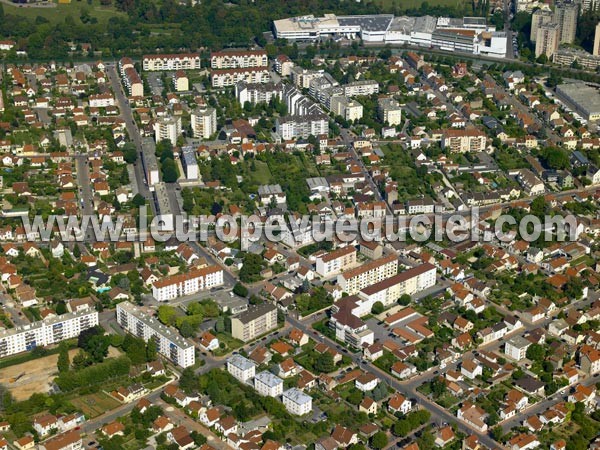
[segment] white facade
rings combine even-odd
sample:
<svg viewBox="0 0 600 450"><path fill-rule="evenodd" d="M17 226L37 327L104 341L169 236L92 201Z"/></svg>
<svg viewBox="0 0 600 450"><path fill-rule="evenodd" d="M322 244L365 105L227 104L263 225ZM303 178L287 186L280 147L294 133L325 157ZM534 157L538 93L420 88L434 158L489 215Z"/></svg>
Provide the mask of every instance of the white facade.
<svg viewBox="0 0 600 450"><path fill-rule="evenodd" d="M191 126L194 137L199 137L204 139L208 139L217 131L217 120L216 109L211 107L197 108L191 115Z"/></svg>
<svg viewBox="0 0 600 450"><path fill-rule="evenodd" d="M115 105L115 100L112 94L108 93L103 94L90 95L89 100L89 107L106 107Z"/></svg>
<svg viewBox="0 0 600 450"><path fill-rule="evenodd" d="M223 269L218 266L214 265L208 267L192 269L185 273L178 274L161 279L153 283L152 288L153 296L159 301L167 301L182 296L190 295L203 290L207 290L223 284Z"/></svg>
<svg viewBox="0 0 600 450"><path fill-rule="evenodd" d="M394 304L403 295L413 295L436 285L436 267L427 263L405 271L384 280L378 283L368 286L360 291L358 296L366 300L364 307L369 313L374 303L380 301L385 307Z"/></svg>
<svg viewBox="0 0 600 450"><path fill-rule="evenodd" d="M231 69L215 70L211 72L211 81L212 87L219 88L235 86L238 82L255 83L267 83L270 79L268 68L258 67L250 67L252 68L238 69Z"/></svg>
<svg viewBox="0 0 600 450"><path fill-rule="evenodd" d="M395 126L401 123L402 112L400 106L396 100L387 98L379 100L379 116L381 120L385 123L387 122L389 126Z"/></svg>
<svg viewBox="0 0 600 450"><path fill-rule="evenodd" d="M379 282L396 274L398 269L398 258L392 254L384 257L367 263L355 269L352 269L337 276L338 285L346 292L351 295L355 294L366 287Z"/></svg>
<svg viewBox="0 0 600 450"><path fill-rule="evenodd" d="M300 390L296 388L291 388L283 393L283 403L287 410L292 414L300 416L307 414L312 411L312 398Z"/></svg>
<svg viewBox="0 0 600 450"><path fill-rule="evenodd" d="M526 339L520 336L516 336L505 342L505 346L504 353L512 359L518 361L525 358L527 349L531 343Z"/></svg>
<svg viewBox="0 0 600 450"><path fill-rule="evenodd" d="M176 146L178 137L182 134L181 121L181 117L161 117L156 121L154 125L155 139L157 143L163 140L169 140L173 146Z"/></svg>
<svg viewBox="0 0 600 450"><path fill-rule="evenodd" d="M254 381L255 389L259 395L273 397L277 397L283 394L283 380L277 376L268 371L263 371L256 375Z"/></svg>
<svg viewBox="0 0 600 450"><path fill-rule="evenodd" d="M186 70L195 70L200 69L200 55L197 53L185 53L181 54L168 54L144 55L142 60L143 71L163 71Z"/></svg>
<svg viewBox="0 0 600 450"><path fill-rule="evenodd" d="M288 140L300 137L305 138L311 135L316 136L329 133L329 121L328 116L321 114L313 114L315 115L295 116L289 116L276 119L276 132L283 140Z"/></svg>
<svg viewBox="0 0 600 450"><path fill-rule="evenodd" d="M227 359L227 371L233 376L241 382L245 383L255 377L255 372L256 366L254 362L240 355L234 355Z"/></svg>
<svg viewBox="0 0 600 450"><path fill-rule="evenodd" d="M26 325L4 330L0 332L0 358L27 351L31 351L37 347L42 347L58 343L64 340L76 337L84 330L91 328L98 325L98 311L93 311L85 310L80 312L68 313L45 320L34 322Z"/></svg>
<svg viewBox="0 0 600 450"><path fill-rule="evenodd" d="M134 305L127 301L117 304L116 315L119 325L135 336L139 337L146 341L153 339L157 346L158 352L174 363L184 368L195 364L195 348L192 342L180 336L178 332L163 325L152 317L147 315Z"/></svg>
<svg viewBox="0 0 600 450"><path fill-rule="evenodd" d="M316 258L316 272L323 277L330 277L355 265L356 263L356 252L355 248L351 246L347 246L325 254Z"/></svg>

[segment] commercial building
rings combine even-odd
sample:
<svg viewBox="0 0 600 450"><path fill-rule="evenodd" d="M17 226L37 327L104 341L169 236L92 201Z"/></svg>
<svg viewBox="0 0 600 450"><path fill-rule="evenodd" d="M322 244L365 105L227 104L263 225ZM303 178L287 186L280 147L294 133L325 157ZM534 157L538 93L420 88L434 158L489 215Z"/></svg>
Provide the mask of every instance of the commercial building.
<svg viewBox="0 0 600 450"><path fill-rule="evenodd" d="M154 124L155 140L157 143L163 140L169 140L173 146L176 146L178 137L182 134L181 121L181 117L176 116L168 117L159 117Z"/></svg>
<svg viewBox="0 0 600 450"><path fill-rule="evenodd" d="M555 22L559 25L560 31L560 44L570 44L574 43L576 35L578 14L579 10L579 5L575 3L559 3L555 9Z"/></svg>
<svg viewBox="0 0 600 450"><path fill-rule="evenodd" d="M311 114L309 115L294 115L282 117L276 119L276 133L284 140L288 140L296 138L307 138L311 135L316 136L323 134L327 135L329 132L329 119L327 115L323 114Z"/></svg>
<svg viewBox="0 0 600 450"><path fill-rule="evenodd" d="M256 375L254 381L254 385L255 389L259 395L264 396L277 397L283 394L283 380L279 377L268 371L263 371Z"/></svg>
<svg viewBox="0 0 600 450"><path fill-rule="evenodd" d="M189 180L198 180L200 175L197 161L196 156L196 149L192 146L183 146L181 153L181 160L183 168L185 172L186 178Z"/></svg>
<svg viewBox="0 0 600 450"><path fill-rule="evenodd" d="M542 55L546 55L550 59L554 53L558 49L560 42L560 26L556 23L548 23L543 25L539 26L536 39L535 54L536 58Z"/></svg>
<svg viewBox="0 0 600 450"><path fill-rule="evenodd" d="M367 301L366 307L372 307L373 304L379 301L385 306L393 305L402 295L413 295L436 285L436 267L428 263L407 270L363 289L357 295Z"/></svg>
<svg viewBox="0 0 600 450"><path fill-rule="evenodd" d="M244 342L249 342L257 337L269 332L277 327L277 307L273 304L269 303L265 303L251 307L238 315L231 318L231 333L233 337L239 339Z"/></svg>
<svg viewBox="0 0 600 450"><path fill-rule="evenodd" d="M252 361L238 354L237 355L233 355L227 359L227 371L233 376L240 381L244 383L254 378L255 374L256 364Z"/></svg>
<svg viewBox="0 0 600 450"><path fill-rule="evenodd" d="M282 99L283 95L283 87L282 83L275 83L271 82L267 83L250 83L240 82L235 85L236 97L239 103L243 106L247 102L253 105L260 103L269 103L274 98Z"/></svg>
<svg viewBox="0 0 600 450"><path fill-rule="evenodd" d="M379 282L396 274L398 269L398 258L394 255L389 255L379 259L367 262L359 267L346 271L337 276L337 282L343 291L351 295L355 294L368 286Z"/></svg>
<svg viewBox="0 0 600 450"><path fill-rule="evenodd" d="M588 85L583 82L577 81L579 82L567 83L558 85L556 89L558 96L572 106L585 120L592 121L596 121L600 119L600 94L597 88Z"/></svg>
<svg viewBox="0 0 600 450"><path fill-rule="evenodd" d="M466 129L447 129L443 131L441 142L442 149L450 149L451 152L458 152L462 153L469 152L478 152L486 150L487 138L483 132L475 128L468 128Z"/></svg>
<svg viewBox="0 0 600 450"><path fill-rule="evenodd" d="M203 290L207 290L223 284L223 269L216 265L206 267L189 269L187 272L166 277L156 281L152 285L152 293L157 301L167 301L179 297L193 294Z"/></svg>
<svg viewBox="0 0 600 450"><path fill-rule="evenodd" d="M506 33L496 31L495 27L487 25L485 18L467 17L462 19L438 18L429 16L415 17L384 15L338 16L326 13L322 18L310 15L273 21L274 37L292 40L311 41L322 39L360 39L366 42L376 42L394 44L405 44L426 47L436 47L450 50L501 57L505 57L507 45Z"/></svg>
<svg viewBox="0 0 600 450"><path fill-rule="evenodd" d="M264 50L225 50L211 53L211 69L236 69L245 68L268 67L268 61L267 52Z"/></svg>
<svg viewBox="0 0 600 450"><path fill-rule="evenodd" d="M58 343L64 340L77 337L83 331L98 325L98 311L84 310L77 312L64 314L45 320L39 321L9 329L0 331L0 358L46 346Z"/></svg>
<svg viewBox="0 0 600 450"><path fill-rule="evenodd" d="M179 54L166 54L144 55L142 59L142 66L144 71L166 71L189 70L197 70L201 68L200 55L197 53L183 53Z"/></svg>
<svg viewBox="0 0 600 450"><path fill-rule="evenodd" d="M270 77L268 69L263 67L251 67L247 68L215 70L211 71L211 81L212 87L221 88L234 86L237 82L256 83L265 83L269 81Z"/></svg>
<svg viewBox="0 0 600 450"><path fill-rule="evenodd" d="M301 416L307 414L312 411L312 398L300 390L296 388L291 388L283 393L283 398L282 396L283 403L290 414Z"/></svg>
<svg viewBox="0 0 600 450"><path fill-rule="evenodd" d="M316 272L322 277L326 278L335 275L348 269L356 265L356 257L357 253L355 248L349 244L348 246L337 249L316 258Z"/></svg>
<svg viewBox="0 0 600 450"><path fill-rule="evenodd" d="M538 9L532 13L531 20L530 40L536 43L538 30L542 25L550 24L554 22L554 14L551 10L545 9Z"/></svg>
<svg viewBox="0 0 600 450"><path fill-rule="evenodd" d="M216 109L212 107L200 107L194 110L191 115L191 126L194 137L197 137L205 139L209 139L217 130L217 120Z"/></svg>
<svg viewBox="0 0 600 450"><path fill-rule="evenodd" d="M336 116L340 116L344 118L344 120L352 122L356 120L360 120L363 115L363 106L356 101L343 96L336 96L331 99L330 104L330 109Z"/></svg>
<svg viewBox="0 0 600 450"><path fill-rule="evenodd" d="M378 113L380 120L384 123L386 123L390 126L395 126L401 123L402 112L399 103L395 99L389 98L381 98L378 103Z"/></svg>
<svg viewBox="0 0 600 450"><path fill-rule="evenodd" d="M156 344L159 353L174 363L184 368L195 364L195 348L192 342L180 336L178 332L162 324L156 319L145 313L140 308L127 301L118 304L116 310L116 316L118 324L132 334L146 341L152 339Z"/></svg>

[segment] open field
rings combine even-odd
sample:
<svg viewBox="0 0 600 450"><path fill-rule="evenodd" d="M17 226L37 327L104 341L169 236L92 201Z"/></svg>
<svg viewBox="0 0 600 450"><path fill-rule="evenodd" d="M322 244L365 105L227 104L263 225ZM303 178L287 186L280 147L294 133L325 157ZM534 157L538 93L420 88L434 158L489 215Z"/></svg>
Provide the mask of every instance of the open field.
<svg viewBox="0 0 600 450"><path fill-rule="evenodd" d="M0 372L0 384L4 385L9 389L15 400L20 401L28 399L33 393L48 392L52 381L57 373L57 367L58 354L55 354L3 368ZM119 356L121 352L111 347L109 349L109 357ZM71 349L69 355L71 360L79 351L79 349Z"/></svg>
<svg viewBox="0 0 600 450"><path fill-rule="evenodd" d="M93 0L91 6L88 2L78 1L73 1L69 4L58 4L53 7L49 6L41 7L21 6L3 2L5 14L11 14L25 17L33 20L39 16L44 18L53 23L63 22L66 16L70 15L77 20L82 14L82 12L87 12L91 18L95 18L100 22L106 22L110 18L114 16L126 17L125 13L118 11L113 6L101 6L99 0Z"/></svg>
<svg viewBox="0 0 600 450"><path fill-rule="evenodd" d="M88 418L94 418L121 405L117 400L104 393L94 393L96 394L82 395L70 400L70 403L84 414Z"/></svg>

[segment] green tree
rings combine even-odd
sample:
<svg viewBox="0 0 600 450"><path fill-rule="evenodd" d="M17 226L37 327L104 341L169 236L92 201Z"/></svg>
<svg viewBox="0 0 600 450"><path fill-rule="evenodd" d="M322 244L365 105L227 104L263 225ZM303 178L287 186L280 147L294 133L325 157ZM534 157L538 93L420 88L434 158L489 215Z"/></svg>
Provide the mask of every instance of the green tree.
<svg viewBox="0 0 600 450"><path fill-rule="evenodd" d="M373 314L381 314L384 310L384 306L382 302L378 301L373 304L371 312Z"/></svg>
<svg viewBox="0 0 600 450"><path fill-rule="evenodd" d="M543 346L539 344L532 344L527 348L526 355L526 356L529 360L534 361L540 362L541 360L542 362L545 357L545 350Z"/></svg>
<svg viewBox="0 0 600 450"><path fill-rule="evenodd" d="M411 301L411 299L410 295L406 294L403 294L398 300L398 304L405 306L409 305Z"/></svg>
<svg viewBox="0 0 600 450"><path fill-rule="evenodd" d="M236 283L233 289L233 292L237 295L243 297L247 297L248 293L248 289L242 284L238 282L239 283Z"/></svg>
<svg viewBox="0 0 600 450"><path fill-rule="evenodd" d="M66 343L62 342L59 346L59 353L57 362L57 366L59 373L67 372L70 368L69 349Z"/></svg>
<svg viewBox="0 0 600 450"><path fill-rule="evenodd" d="M328 373L332 372L335 368L333 357L331 353L326 351L319 355L316 359L315 364L315 369L319 372L324 373Z"/></svg>
<svg viewBox="0 0 600 450"><path fill-rule="evenodd" d="M376 433L375 433L371 439L371 443L370 444L372 448L377 449L382 449L386 447L388 443L388 439L386 433L382 432L384 431L380 431Z"/></svg>

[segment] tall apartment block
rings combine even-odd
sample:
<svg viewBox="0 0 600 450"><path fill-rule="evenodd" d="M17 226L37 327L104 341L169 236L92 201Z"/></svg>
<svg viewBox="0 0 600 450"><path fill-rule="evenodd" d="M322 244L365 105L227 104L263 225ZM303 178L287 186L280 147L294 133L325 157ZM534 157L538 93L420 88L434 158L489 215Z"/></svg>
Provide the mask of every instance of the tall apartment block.
<svg viewBox="0 0 600 450"><path fill-rule="evenodd" d="M577 23L579 8L578 4L574 3L564 3L556 5L555 16L556 16L555 21L559 25L560 33L560 43L572 44L575 40L577 27Z"/></svg>
<svg viewBox="0 0 600 450"><path fill-rule="evenodd" d="M540 26L538 29L536 41L535 54L536 58L542 55L546 55L550 59L557 49L558 49L560 41L560 26L556 23L551 23Z"/></svg>

